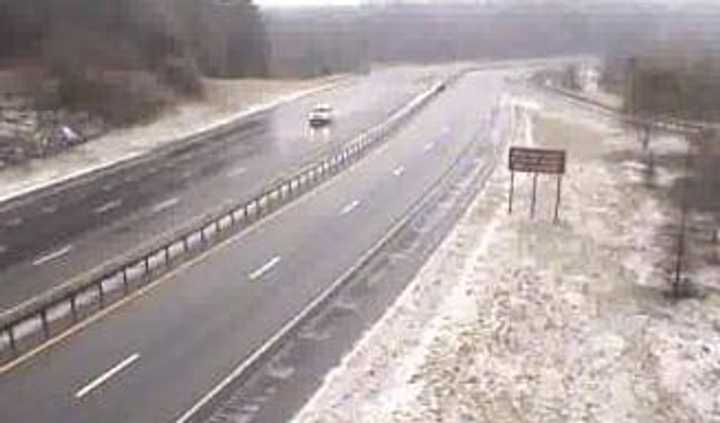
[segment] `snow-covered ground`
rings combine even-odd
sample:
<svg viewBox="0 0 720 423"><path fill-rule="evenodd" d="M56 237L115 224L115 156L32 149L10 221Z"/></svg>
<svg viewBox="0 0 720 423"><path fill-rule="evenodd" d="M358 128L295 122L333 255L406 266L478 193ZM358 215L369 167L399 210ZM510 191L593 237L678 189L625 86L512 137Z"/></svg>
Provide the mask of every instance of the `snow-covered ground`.
<svg viewBox="0 0 720 423"><path fill-rule="evenodd" d="M508 171L500 165L468 212L394 305L333 372L296 418L295 423L350 422L720 422L720 297L712 293L703 298L672 302L663 295L668 283L658 264L670 260L658 233L678 213L662 194L680 176L658 164L652 190L648 189L643 155L637 142L616 124L559 102L538 97L539 110L528 109L516 116L515 143L568 149L569 165L563 188L560 225L552 225L556 183L553 177L540 177L537 217L529 220L530 177L518 176L513 216L507 215ZM651 144L655 154L675 154L684 148L680 140L661 136ZM718 272L707 263L695 264L707 283L718 279ZM439 292L445 293L443 302L430 301Z"/></svg>

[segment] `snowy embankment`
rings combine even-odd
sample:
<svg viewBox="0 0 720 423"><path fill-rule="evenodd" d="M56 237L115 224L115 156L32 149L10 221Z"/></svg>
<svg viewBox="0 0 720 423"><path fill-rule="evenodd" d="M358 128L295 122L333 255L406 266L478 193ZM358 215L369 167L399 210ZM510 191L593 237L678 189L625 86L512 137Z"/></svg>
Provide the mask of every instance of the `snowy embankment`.
<svg viewBox="0 0 720 423"><path fill-rule="evenodd" d="M720 422L720 298L712 294L705 298L673 303L663 298L666 280L656 265L669 259L658 238L662 227L678 213L663 197L677 176L676 170L658 165L653 190L647 189L640 147L613 122L540 98L541 109L517 100L513 144L529 144L569 150L568 174L564 181L560 226L551 224L556 185L553 177L541 177L537 219L529 220L531 177L517 177L515 214L507 216L508 171L501 165L468 212L383 319L363 338L294 420L298 423L341 422L643 422ZM660 137L652 144L656 155L670 155L685 148L677 139ZM717 272L705 265L700 273L717 279ZM443 292L443 301L430 301Z"/></svg>

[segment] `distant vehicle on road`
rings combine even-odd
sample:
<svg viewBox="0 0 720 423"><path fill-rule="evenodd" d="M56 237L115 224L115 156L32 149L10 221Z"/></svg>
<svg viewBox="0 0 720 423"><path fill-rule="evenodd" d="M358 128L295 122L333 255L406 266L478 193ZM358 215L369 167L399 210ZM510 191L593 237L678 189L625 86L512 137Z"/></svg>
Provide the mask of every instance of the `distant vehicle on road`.
<svg viewBox="0 0 720 423"><path fill-rule="evenodd" d="M327 125L332 123L333 117L333 110L331 106L327 104L317 104L309 114L308 118L309 122L312 127L318 127Z"/></svg>

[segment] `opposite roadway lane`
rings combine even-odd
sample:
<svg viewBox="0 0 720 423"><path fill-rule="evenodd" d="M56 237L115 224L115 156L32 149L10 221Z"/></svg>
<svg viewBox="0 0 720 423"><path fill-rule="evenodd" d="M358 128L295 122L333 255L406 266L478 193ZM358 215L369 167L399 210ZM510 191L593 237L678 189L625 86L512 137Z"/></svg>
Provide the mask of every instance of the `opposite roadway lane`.
<svg viewBox="0 0 720 423"><path fill-rule="evenodd" d="M0 208L0 311L17 304L126 251L194 217L213 210L229 200L247 199L278 176L325 150L350 140L364 130L384 120L388 115L434 82L428 75L440 76L436 69L404 66L380 69L367 76L356 76L335 89L311 95L250 119L237 130L192 148L111 174L52 195L16 204L10 203ZM308 130L306 115L316 102L332 104L336 108L337 122L329 128L316 131ZM452 68L446 67L441 70L446 73Z"/></svg>
<svg viewBox="0 0 720 423"><path fill-rule="evenodd" d="M158 282L153 289L60 343L0 376L0 420L4 422L106 422L174 422L301 309L345 272L406 212L455 160L469 142L482 142L489 112L504 89L502 71L470 73L436 99L392 139L340 175L212 251L201 260L184 267Z"/></svg>

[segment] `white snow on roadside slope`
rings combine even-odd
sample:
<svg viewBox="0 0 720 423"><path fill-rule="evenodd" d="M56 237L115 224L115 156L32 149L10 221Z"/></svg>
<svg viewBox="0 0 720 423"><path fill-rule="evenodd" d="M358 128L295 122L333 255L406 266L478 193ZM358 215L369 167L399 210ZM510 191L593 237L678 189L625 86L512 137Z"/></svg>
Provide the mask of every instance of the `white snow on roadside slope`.
<svg viewBox="0 0 720 423"><path fill-rule="evenodd" d="M527 220L527 215L505 216L486 212L491 204L504 204L506 184L496 175L485 193L413 282L413 292L404 294L397 305L331 377L298 418L298 422L536 422L556 421L643 422L720 422L720 300L711 298L710 304L693 300L670 306L657 295L657 290L643 287L635 264L648 265L664 258L653 242L654 232L667 212L642 189L625 182L621 163L613 164L597 159L607 152L571 150L571 160L563 210L563 225L557 227ZM434 284L455 286L439 307L421 315L418 309L432 295ZM490 220L500 226L486 239L490 246L484 254L479 234ZM632 141L625 139L623 144L613 140L605 144L613 148L626 148ZM538 215L545 216L552 205L542 199ZM518 183L518 192L527 192L527 178ZM647 232L638 237L637 227ZM525 212L526 203L517 206Z"/></svg>

